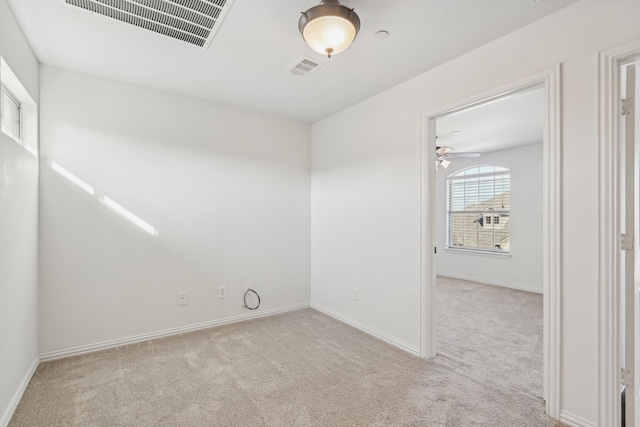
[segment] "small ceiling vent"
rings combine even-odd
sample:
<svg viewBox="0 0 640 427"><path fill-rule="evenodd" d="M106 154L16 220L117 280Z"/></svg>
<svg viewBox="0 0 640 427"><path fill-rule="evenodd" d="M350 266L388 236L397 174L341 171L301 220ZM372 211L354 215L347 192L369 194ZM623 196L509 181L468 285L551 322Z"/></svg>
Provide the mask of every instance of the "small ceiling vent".
<svg viewBox="0 0 640 427"><path fill-rule="evenodd" d="M64 0L67 4L75 6L151 31L202 47L207 48L215 35L234 0Z"/></svg>
<svg viewBox="0 0 640 427"><path fill-rule="evenodd" d="M322 66L323 64L310 58L303 56L291 65L291 66L285 71L297 76L301 76L305 77L311 74Z"/></svg>

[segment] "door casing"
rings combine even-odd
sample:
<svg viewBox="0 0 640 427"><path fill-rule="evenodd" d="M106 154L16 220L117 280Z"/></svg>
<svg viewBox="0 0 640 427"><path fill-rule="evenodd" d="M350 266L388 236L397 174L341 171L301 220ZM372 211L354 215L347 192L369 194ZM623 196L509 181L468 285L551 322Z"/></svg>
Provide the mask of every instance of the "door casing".
<svg viewBox="0 0 640 427"><path fill-rule="evenodd" d="M436 120L443 115L457 111L535 86L544 86L546 94L546 110L543 143L543 278L544 392L547 414L556 419L560 419L560 354L561 332L561 129L560 115L561 106L561 65L527 76L488 91L465 98L422 114L421 179L421 296L420 353L423 358L436 357L435 318L435 303L436 281L434 252L435 242L435 160Z"/></svg>
<svg viewBox="0 0 640 427"><path fill-rule="evenodd" d="M621 250L622 213L621 208L621 163L623 147L621 143L621 67L640 57L640 40L635 40L599 53L599 159L599 302L599 317L598 415L599 425L621 426L620 365L620 327L618 315L620 308Z"/></svg>

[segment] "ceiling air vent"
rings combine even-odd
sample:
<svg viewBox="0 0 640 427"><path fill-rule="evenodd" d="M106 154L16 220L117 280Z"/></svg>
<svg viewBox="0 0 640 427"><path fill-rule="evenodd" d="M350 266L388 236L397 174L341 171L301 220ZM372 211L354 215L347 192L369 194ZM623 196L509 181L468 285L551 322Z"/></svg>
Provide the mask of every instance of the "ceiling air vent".
<svg viewBox="0 0 640 427"><path fill-rule="evenodd" d="M323 64L310 58L303 56L290 66L286 71L294 75L298 76L302 76L306 77L321 67Z"/></svg>
<svg viewBox="0 0 640 427"><path fill-rule="evenodd" d="M202 47L207 48L234 0L64 0L67 4L79 7L88 11L96 13L151 31Z"/></svg>

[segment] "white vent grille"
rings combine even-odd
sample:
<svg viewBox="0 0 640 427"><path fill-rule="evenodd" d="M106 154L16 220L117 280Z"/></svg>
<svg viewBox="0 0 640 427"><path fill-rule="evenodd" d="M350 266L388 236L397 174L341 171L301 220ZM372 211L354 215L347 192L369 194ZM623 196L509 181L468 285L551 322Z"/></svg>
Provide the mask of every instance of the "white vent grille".
<svg viewBox="0 0 640 427"><path fill-rule="evenodd" d="M320 68L323 64L310 58L303 56L290 66L286 71L294 75L298 76L302 76L306 77Z"/></svg>
<svg viewBox="0 0 640 427"><path fill-rule="evenodd" d="M151 31L202 47L207 48L221 24L223 19L234 0L64 0L67 4L79 7L88 11L96 13Z"/></svg>

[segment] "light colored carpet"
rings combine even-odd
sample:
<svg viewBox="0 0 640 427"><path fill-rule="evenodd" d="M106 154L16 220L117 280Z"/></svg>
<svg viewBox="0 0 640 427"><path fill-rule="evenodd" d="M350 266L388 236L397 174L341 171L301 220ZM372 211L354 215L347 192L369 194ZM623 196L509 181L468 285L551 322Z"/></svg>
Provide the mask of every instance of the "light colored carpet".
<svg viewBox="0 0 640 427"><path fill-rule="evenodd" d="M9 426L318 426L489 426L496 427L529 426L533 427L560 426L543 414L544 408L540 400L467 375L444 360L425 361L399 350L312 309L297 311L41 364L37 370Z"/></svg>
<svg viewBox="0 0 640 427"><path fill-rule="evenodd" d="M543 295L438 276L437 281L437 338L436 350L458 370L481 381L490 381L536 397L543 397Z"/></svg>

